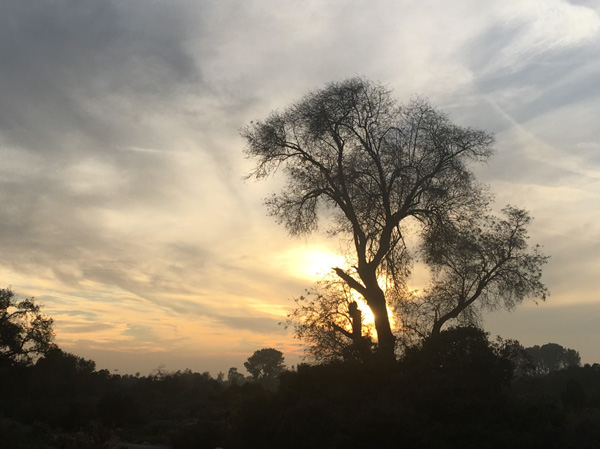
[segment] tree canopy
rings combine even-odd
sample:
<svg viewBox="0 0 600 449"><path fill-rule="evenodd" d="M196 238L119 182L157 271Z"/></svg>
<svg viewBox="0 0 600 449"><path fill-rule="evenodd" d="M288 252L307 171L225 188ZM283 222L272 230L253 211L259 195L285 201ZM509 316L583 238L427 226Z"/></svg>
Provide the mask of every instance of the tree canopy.
<svg viewBox="0 0 600 449"><path fill-rule="evenodd" d="M264 348L254 352L243 365L251 375L254 380L270 380L274 379L285 369L284 358L282 352L272 348Z"/></svg>
<svg viewBox="0 0 600 449"><path fill-rule="evenodd" d="M362 78L352 78L309 93L283 111L275 111L264 121L253 122L241 131L247 142L246 154L257 162L250 176L261 179L280 169L285 173L286 184L282 191L267 200L269 211L294 235L311 233L319 228L319 218L326 222L328 231L348 239L352 248L348 267L335 267L335 273L351 288L363 297L373 313L380 353L393 358L395 342L388 315L386 293L380 283L383 278L390 289L401 288L406 280L409 257L404 239L412 217L418 222L420 234L435 225L441 226L482 207L488 199L467 165L471 161L483 161L492 154L493 135L483 131L457 126L423 99L415 99L404 105L398 104L387 87Z"/></svg>
<svg viewBox="0 0 600 449"><path fill-rule="evenodd" d="M0 365L30 364L39 356L45 353L54 346L52 342L54 337L52 326L53 320L42 315L38 304L31 298L19 299L11 289L0 289Z"/></svg>
<svg viewBox="0 0 600 449"><path fill-rule="evenodd" d="M405 333L416 333L420 337L437 334L446 323L454 321L464 325L480 325L482 311L503 308L511 310L527 297L545 299L549 291L541 281L542 269L548 258L540 252L539 246L528 247L527 227L532 220L525 210L507 206L503 211L503 217L488 215L474 215L456 222L450 227L433 227L424 242L424 260L433 273L429 287L419 296L407 296L397 304Z"/></svg>
<svg viewBox="0 0 600 449"><path fill-rule="evenodd" d="M581 362L579 352L573 349L566 348L556 343L548 343L541 346L537 345L524 349L531 358L535 373L540 374L546 374L573 366L579 366Z"/></svg>

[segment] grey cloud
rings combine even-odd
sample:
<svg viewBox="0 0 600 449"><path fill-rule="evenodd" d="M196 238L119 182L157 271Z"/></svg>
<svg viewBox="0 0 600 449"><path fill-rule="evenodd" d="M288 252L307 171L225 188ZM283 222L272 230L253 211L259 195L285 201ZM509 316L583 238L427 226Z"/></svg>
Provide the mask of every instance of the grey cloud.
<svg viewBox="0 0 600 449"><path fill-rule="evenodd" d="M143 101L155 107L176 93L179 85L198 81L198 75L193 58L184 50L186 26L185 15L177 8L170 8L165 2L118 2L99 0L80 2L65 0L23 2L15 0L3 3L0 19L0 55L3 61L0 77L4 93L0 102L0 128L4 141L20 147L42 151L67 151L69 143L64 134L79 135L105 150L131 138L131 132L143 132L134 128L136 111L127 103ZM114 98L119 95L123 98L121 103Z"/></svg>
<svg viewBox="0 0 600 449"><path fill-rule="evenodd" d="M599 46L596 38L581 42L577 45L540 48L516 56L514 61L505 58L503 51L509 48L525 34L531 25L525 22L513 23L495 24L482 34L472 39L464 46L462 53L465 62L476 76L473 88L478 95L491 95L518 122L528 121L547 111L588 100L600 96L600 85L597 80L597 57ZM556 31L548 30L550 35Z"/></svg>
<svg viewBox="0 0 600 449"><path fill-rule="evenodd" d="M484 79L479 82L479 88L484 91L491 92L509 88L513 86L528 86L533 96L529 99L526 91L521 98L513 98L511 102L507 102L503 105L511 114L516 121L523 122L530 120L545 112L600 97L600 85L597 73L593 68L598 50L598 45L551 53L532 61L521 70L507 76ZM590 66L591 70L586 70L586 65Z"/></svg>
<svg viewBox="0 0 600 449"><path fill-rule="evenodd" d="M598 0L567 0L569 4L570 3L574 5L584 6L589 8L594 9L600 12L600 1Z"/></svg>
<svg viewBox="0 0 600 449"><path fill-rule="evenodd" d="M567 182L578 176L574 171L566 167L557 166L545 161L535 160L531 160L528 156L524 154L522 147L513 144L509 146L503 143L501 135L498 140L502 141L496 146L497 150L490 164L477 169L481 174L481 178L489 182L495 182L500 181L508 183L515 183L549 185L563 185Z"/></svg>
<svg viewBox="0 0 600 449"><path fill-rule="evenodd" d="M482 177L489 182L499 181L559 186L577 182L581 175L576 165L560 163L556 158L560 153L565 159L572 155L578 157L583 167L597 159L594 153L573 145L572 136L578 133L584 141L592 142L600 140L600 130L594 125L585 126L585 111L592 115L598 109L588 105L597 104L600 99L600 83L598 83L597 56L600 47L597 40L581 41L578 45L537 48L519 58L514 64L506 65L495 60L503 58L503 50L510 47L526 33L527 22L515 23L506 22L494 25L467 43L461 51L462 57L475 76L474 81L466 90L456 94L456 98L472 98L469 102L460 101L461 107L456 111L465 123L484 128L497 133L497 153L490 165L481 169ZM523 130L531 135L530 142L515 140L515 123L524 126ZM552 155L545 156L546 146L555 146L556 150ZM523 149L523 144L540 147Z"/></svg>
<svg viewBox="0 0 600 449"><path fill-rule="evenodd" d="M474 72L481 73L485 68L494 64L502 50L512 42L516 40L519 34L523 32L523 24L503 23L494 25L470 40L464 46L463 51L465 62Z"/></svg>
<svg viewBox="0 0 600 449"><path fill-rule="evenodd" d="M166 120L180 113L178 102L201 87L202 79L195 58L188 50L186 44L195 23L184 2L91 0L83 2L69 0L31 1L7 0L0 7L0 81L3 91L0 101L0 157L4 162L0 168L0 244L8 262L22 270L35 265L53 268L56 276L74 286L83 272L77 261L93 253L96 258L115 257L129 244L103 227L101 212L158 207L183 190L174 174L176 162L169 152L172 148L167 136L155 128L153 120ZM131 151L131 148L157 148L161 151ZM71 271L55 266L59 263L75 266ZM86 167L102 171L98 174L88 172Z"/></svg>

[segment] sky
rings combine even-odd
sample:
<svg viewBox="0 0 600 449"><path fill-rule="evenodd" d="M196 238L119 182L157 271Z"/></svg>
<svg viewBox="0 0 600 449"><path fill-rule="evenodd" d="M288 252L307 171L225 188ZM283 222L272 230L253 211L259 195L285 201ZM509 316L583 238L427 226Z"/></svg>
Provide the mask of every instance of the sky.
<svg viewBox="0 0 600 449"><path fill-rule="evenodd" d="M555 342L579 351L584 363L600 362L600 29L600 0L423 0L305 0L31 0L2 0L0 14L0 288L10 287L21 296L34 296L55 321L56 342L65 350L96 361L98 368L146 374L158 368L217 372L239 367L258 348L273 347L282 351L289 366L299 362L303 348L281 324L296 298L336 262L337 241L324 236L292 237L267 214L263 199L282 185L276 178L260 182L243 179L253 166L244 156L240 128L292 103L309 91L357 75L388 85L401 103L422 95L457 123L496 133L495 157L473 170L495 195L494 210L510 204L528 209L534 218L529 235L551 258L542 278L552 293L544 303L525 302L512 312L498 311L486 316L485 329L494 335L517 339L526 346Z"/></svg>

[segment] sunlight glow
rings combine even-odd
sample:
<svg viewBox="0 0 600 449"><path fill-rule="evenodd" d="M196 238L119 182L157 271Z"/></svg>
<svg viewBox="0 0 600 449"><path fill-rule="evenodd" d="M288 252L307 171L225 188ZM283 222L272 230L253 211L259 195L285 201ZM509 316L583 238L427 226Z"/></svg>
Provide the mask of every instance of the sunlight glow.
<svg viewBox="0 0 600 449"><path fill-rule="evenodd" d="M277 264L282 267L289 273L297 277L313 281L319 280L332 271L333 267L341 267L345 265L345 258L326 247L317 245L300 248L296 247L281 253Z"/></svg>
<svg viewBox="0 0 600 449"><path fill-rule="evenodd" d="M355 301L357 302L358 307L362 313L363 323L364 329L369 331L372 335L376 335L375 328L374 316L371 310L362 297L355 292L354 292L353 296ZM389 320L392 331L396 330L397 328L395 317L392 311L388 304L387 311Z"/></svg>
<svg viewBox="0 0 600 449"><path fill-rule="evenodd" d="M345 263L344 257L341 256L326 250L313 250L305 253L305 259L303 265L300 270L310 276L322 277L328 273L335 267L342 267Z"/></svg>

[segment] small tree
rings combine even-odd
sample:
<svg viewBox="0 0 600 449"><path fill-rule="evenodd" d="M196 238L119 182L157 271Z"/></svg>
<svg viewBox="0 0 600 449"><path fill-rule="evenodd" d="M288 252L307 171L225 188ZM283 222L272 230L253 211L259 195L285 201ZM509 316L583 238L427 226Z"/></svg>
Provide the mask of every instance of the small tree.
<svg viewBox="0 0 600 449"><path fill-rule="evenodd" d="M294 299L296 306L292 312L288 315L286 325L293 328L295 336L307 344L306 354L316 362L328 362L336 360L354 360L365 361L373 355L374 344L372 339L370 326L363 326L363 316L355 298L351 294L349 288L338 282L321 282L318 286L310 290L304 295Z"/></svg>
<svg viewBox="0 0 600 449"><path fill-rule="evenodd" d="M285 370L284 359L282 352L272 348L265 348L255 351L254 353L244 364L245 368L251 375L254 380L274 380L275 378Z"/></svg>
<svg viewBox="0 0 600 449"><path fill-rule="evenodd" d="M237 367L231 367L228 372L227 380L230 386L231 385L239 385L243 384L246 380L243 374L238 372L238 371Z"/></svg>
<svg viewBox="0 0 600 449"><path fill-rule="evenodd" d="M11 289L0 289L0 365L29 364L55 346L53 342L54 335L52 327L53 320L42 315L40 311L40 305L36 304L33 298L19 299Z"/></svg>

